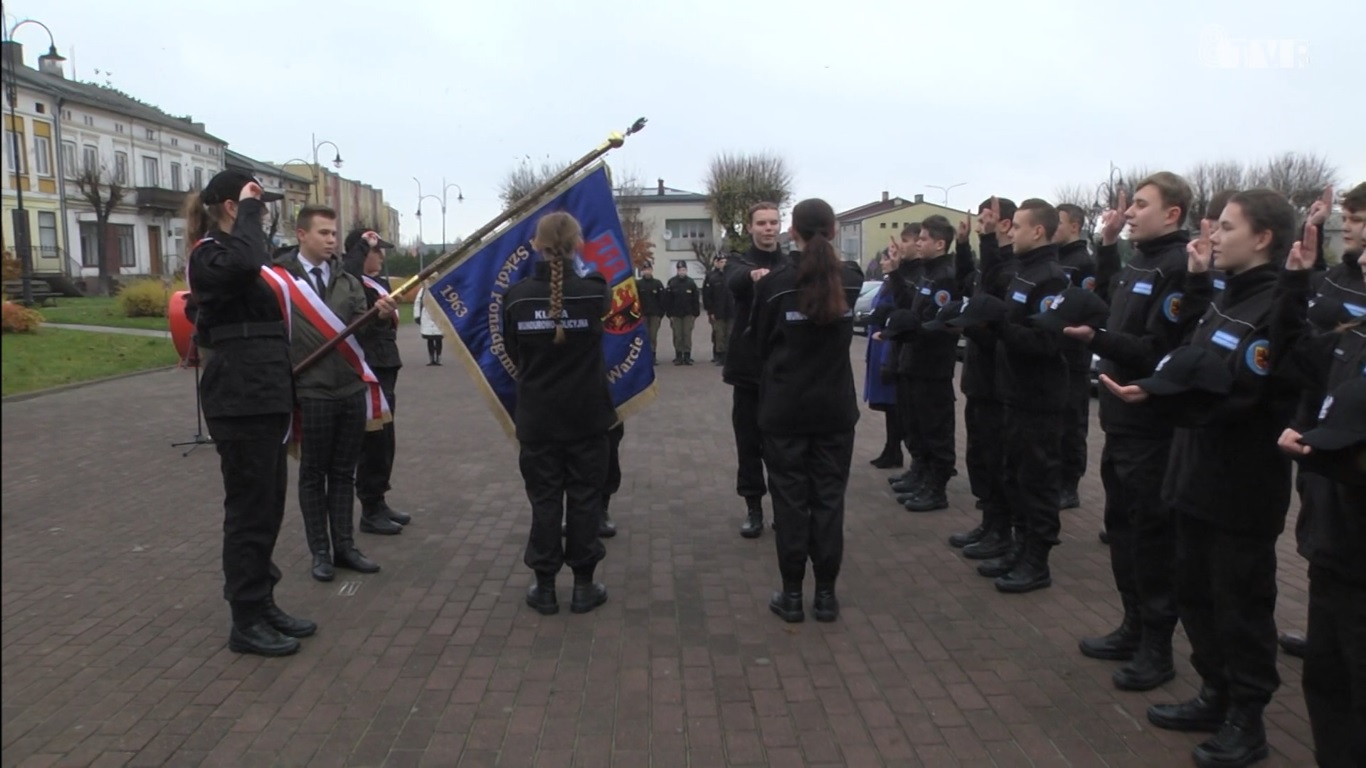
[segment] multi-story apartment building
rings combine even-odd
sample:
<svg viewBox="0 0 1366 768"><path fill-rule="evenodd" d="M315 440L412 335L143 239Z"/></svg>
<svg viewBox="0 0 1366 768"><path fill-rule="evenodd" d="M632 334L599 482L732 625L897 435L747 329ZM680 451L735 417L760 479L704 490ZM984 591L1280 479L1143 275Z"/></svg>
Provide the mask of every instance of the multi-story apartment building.
<svg viewBox="0 0 1366 768"><path fill-rule="evenodd" d="M105 251L112 275L156 275L175 271L186 246L182 211L188 194L224 168L226 142L206 132L204 125L188 117L176 117L110 87L67 80L59 62L46 62L37 70L22 65L22 46L7 41L7 66L12 64L17 87L17 125L6 121L8 179L13 183L14 173L39 194L25 197L25 208L33 204L39 251L34 272L54 271L89 280L99 275L96 208L111 204ZM66 214L56 224L56 253L45 252L43 244L52 241L50 212L53 204ZM13 157L17 152L22 158L16 167Z"/></svg>

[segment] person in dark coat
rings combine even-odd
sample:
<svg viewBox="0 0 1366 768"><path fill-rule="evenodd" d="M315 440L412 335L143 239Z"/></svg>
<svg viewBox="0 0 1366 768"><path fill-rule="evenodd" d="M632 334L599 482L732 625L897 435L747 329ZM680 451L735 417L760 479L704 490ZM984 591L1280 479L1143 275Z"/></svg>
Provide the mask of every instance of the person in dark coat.
<svg viewBox="0 0 1366 768"><path fill-rule="evenodd" d="M537 579L526 594L526 604L545 616L559 611L555 583L558 572L568 564L574 575L571 613L586 613L607 601L606 587L594 581L596 567L606 554L598 532L610 461L609 431L618 420L606 377L602 318L611 308L611 291L605 279L595 271L579 277L572 266L575 253L583 246L581 226L569 213L553 212L540 218L532 245L540 256L531 275L508 287L503 304L506 352L516 369L517 394L514 421L520 449L519 464L533 515L523 561ZM561 536L561 521L568 527Z"/></svg>
<svg viewBox="0 0 1366 768"><path fill-rule="evenodd" d="M1293 247L1278 287L1277 321L1271 345L1287 350L1303 394L1298 414L1278 440L1281 448L1299 463L1297 483L1302 503L1296 527L1298 551L1309 563L1309 630L1304 642L1303 690L1319 766L1366 765L1366 645L1359 641L1366 633L1366 503L1366 401L1366 287L1363 283L1366 253L1366 184L1359 184L1342 198L1344 255L1341 263L1323 274L1310 261L1321 242L1322 217L1315 215L1332 205L1330 194L1319 212L1312 209L1303 239ZM1356 413L1355 433L1350 421Z"/></svg>
<svg viewBox="0 0 1366 768"><path fill-rule="evenodd" d="M885 327L886 318L895 308L895 299L890 282L893 278L896 265L888 250L884 250L880 256L879 278L882 282L873 301L873 315L867 328L868 340L865 357L864 400L872 410L884 413L886 437L882 453L869 462L875 467L882 469L903 467L904 459L902 448L903 430L897 408L895 375L896 359L892 353L896 345L878 336Z"/></svg>
<svg viewBox="0 0 1366 768"><path fill-rule="evenodd" d="M234 652L271 656L289 655L299 650L298 638L313 635L316 623L288 615L275 604L274 590L282 576L272 560L284 514L287 488L287 436L294 406L294 391L288 332L287 287L270 269L262 219L266 201L282 199L279 194L265 193L256 178L229 169L214 176L203 191L188 197L185 216L192 249L187 261L187 280L196 308L196 334L204 364L200 392L203 412L219 458L225 495L222 558L225 597L233 615L228 647Z"/></svg>
<svg viewBox="0 0 1366 768"><path fill-rule="evenodd" d="M647 265L641 269L640 274L636 281L642 316L646 324L653 364L657 364L657 350L658 332L665 313L665 285L654 277L652 267Z"/></svg>
<svg viewBox="0 0 1366 768"><path fill-rule="evenodd" d="M712 268L705 278L702 293L703 307L708 316L712 331L713 365L724 365L735 308L734 298L731 294L725 280L725 268L728 260L726 252L719 252L716 257Z"/></svg>
<svg viewBox="0 0 1366 768"><path fill-rule="evenodd" d="M692 365L691 349L693 331L696 319L701 313L700 292L695 282L688 274L687 263L679 260L676 264L676 275L667 283L665 291L665 309L670 321L675 352L674 365Z"/></svg>
<svg viewBox="0 0 1366 768"><path fill-rule="evenodd" d="M863 272L855 262L841 262L832 242L839 228L832 208L823 200L808 198L793 208L791 234L801 252L795 264L784 265L762 277L754 286L753 338L761 373L759 419L774 506L774 525L782 587L770 600L770 610L789 623L804 620L803 587L807 562L811 563L816 585L812 610L817 621L834 622L840 610L834 587L842 564L844 505L859 412L849 351L853 334L852 308L863 285Z"/></svg>
<svg viewBox="0 0 1366 768"><path fill-rule="evenodd" d="M1192 646L1191 662L1202 681L1198 696L1184 702L1149 706L1148 720L1168 730L1213 732L1213 736L1194 748L1197 765L1248 765L1267 756L1263 711L1280 685L1274 612L1276 597L1276 542L1284 527L1292 490L1290 460L1277 448L1277 439L1294 412L1299 386L1288 373L1286 351L1272 347L1271 332L1279 267L1294 241L1295 211L1285 197L1267 188L1236 193L1224 209L1219 228L1189 246L1182 313L1207 307L1187 344L1160 360L1152 374L1123 386L1106 375L1101 382L1124 403L1152 402L1154 415L1176 426L1161 495L1177 518L1177 553L1174 575L1180 619ZM1210 266L1226 273L1226 288L1215 297Z"/></svg>
<svg viewBox="0 0 1366 768"><path fill-rule="evenodd" d="M411 516L393 509L387 502L396 448L395 424L391 420L380 430L366 431L356 472L356 492L362 506L360 530L366 533L389 535L401 533L403 526L411 522ZM386 248L394 247L367 228L356 228L344 240L344 269L361 281L368 304L372 306L381 298L391 296L382 274ZM402 362L397 343L398 314L388 324L368 324L357 330L356 337L389 405L391 413L396 413L396 382Z"/></svg>
<svg viewBox="0 0 1366 768"><path fill-rule="evenodd" d="M1079 485L1087 470L1089 448L1087 442L1090 420L1092 352L1082 342L1068 338L1064 343L1064 356L1067 362L1069 398L1068 407L1069 420L1062 433L1061 508L1065 510L1080 507ZM1088 242L1081 236L1086 214L1078 205L1062 204L1057 207L1060 221L1054 241L1059 247L1059 264L1067 275L1071 286L1095 292L1097 286L1095 257L1091 254Z"/></svg>

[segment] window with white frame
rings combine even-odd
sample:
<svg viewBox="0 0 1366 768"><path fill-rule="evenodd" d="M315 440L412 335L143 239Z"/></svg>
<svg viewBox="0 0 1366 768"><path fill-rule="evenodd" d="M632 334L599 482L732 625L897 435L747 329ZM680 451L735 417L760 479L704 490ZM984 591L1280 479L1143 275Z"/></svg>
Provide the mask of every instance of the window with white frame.
<svg viewBox="0 0 1366 768"><path fill-rule="evenodd" d="M48 177L52 176L51 138L44 136L35 136L34 149L34 168L39 176Z"/></svg>
<svg viewBox="0 0 1366 768"><path fill-rule="evenodd" d="M98 148L94 145L87 144L83 146L82 165L81 167L83 172L98 172L99 168L99 157Z"/></svg>
<svg viewBox="0 0 1366 768"><path fill-rule="evenodd" d="M121 185L127 185L128 181L128 155L124 152L115 152L115 163L114 178L115 182Z"/></svg>
<svg viewBox="0 0 1366 768"><path fill-rule="evenodd" d="M203 188L203 167L195 167L193 172L194 184L194 189L199 190Z"/></svg>
<svg viewBox="0 0 1366 768"><path fill-rule="evenodd" d="M97 223L93 221L80 221L79 226L79 237L81 253L81 263L83 267L99 267L98 243L98 230Z"/></svg>
<svg viewBox="0 0 1366 768"><path fill-rule="evenodd" d="M148 156L143 156L142 163L143 186L150 187L156 187L160 186L159 177L159 166L157 158Z"/></svg>
<svg viewBox="0 0 1366 768"><path fill-rule="evenodd" d="M25 169L22 162L24 155L23 144L23 134L9 130L5 130L5 158L7 167L11 172L24 173Z"/></svg>
<svg viewBox="0 0 1366 768"><path fill-rule="evenodd" d="M170 185L171 189L178 191L182 191L182 167L180 163L170 163L170 171L171 181Z"/></svg>
<svg viewBox="0 0 1366 768"><path fill-rule="evenodd" d="M694 244L710 244L713 237L713 225L711 219L677 219L665 221L665 228L671 234L666 243L666 251L692 251Z"/></svg>
<svg viewBox="0 0 1366 768"><path fill-rule="evenodd" d="M69 179L75 179L77 174L76 165L76 142L72 141L64 141L62 144L62 173Z"/></svg>
<svg viewBox="0 0 1366 768"><path fill-rule="evenodd" d="M57 220L55 212L47 211L39 211L37 215L39 238L39 247L44 256L56 255L57 247Z"/></svg>

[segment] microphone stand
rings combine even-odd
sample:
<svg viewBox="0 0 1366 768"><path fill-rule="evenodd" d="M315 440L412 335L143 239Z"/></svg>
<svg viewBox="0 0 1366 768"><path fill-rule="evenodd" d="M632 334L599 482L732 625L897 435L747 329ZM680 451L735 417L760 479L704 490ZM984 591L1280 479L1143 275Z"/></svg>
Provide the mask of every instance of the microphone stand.
<svg viewBox="0 0 1366 768"><path fill-rule="evenodd" d="M171 447L177 447L191 446L182 454L183 458L188 456L197 448L202 445L214 444L214 439L204 434L202 412L202 404L200 390L200 362L197 350L197 337L192 337L190 352L185 362L192 365L194 370L195 392L196 432L189 441L172 442Z"/></svg>

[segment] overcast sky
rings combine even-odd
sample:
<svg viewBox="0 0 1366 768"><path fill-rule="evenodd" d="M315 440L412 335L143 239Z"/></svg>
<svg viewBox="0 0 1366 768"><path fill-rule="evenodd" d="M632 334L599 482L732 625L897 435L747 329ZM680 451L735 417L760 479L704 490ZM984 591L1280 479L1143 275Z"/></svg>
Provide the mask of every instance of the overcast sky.
<svg viewBox="0 0 1366 768"><path fill-rule="evenodd" d="M345 176L373 184L403 213L403 239L416 235L417 175L425 192L439 194L443 176L462 187L467 201L449 206L448 232L467 233L498 213L497 183L521 158L571 160L642 115L649 128L610 156L616 170L699 193L713 153L771 150L785 155L795 173L796 197L822 196L840 210L876 200L882 192L942 202L944 194L926 185L953 185L950 204L963 208L991 194L1051 197L1060 184L1104 181L1110 164L1181 170L1202 159L1258 159L1283 150L1321 152L1337 163L1347 183L1366 179L1361 68L1366 13L1360 0L1146 0L1121 4L1060 0L962 5L882 0L789 3L714 0L571 3L542 0L416 0L304 2L241 0L226 5L157 0L122 5L92 0L7 1L8 22L31 15L49 26L79 79L104 81L174 114L191 114L237 151L268 162L311 156L310 133L340 145ZM32 24L17 33L31 67L48 42ZM425 240L440 240L438 206L423 207Z"/></svg>

